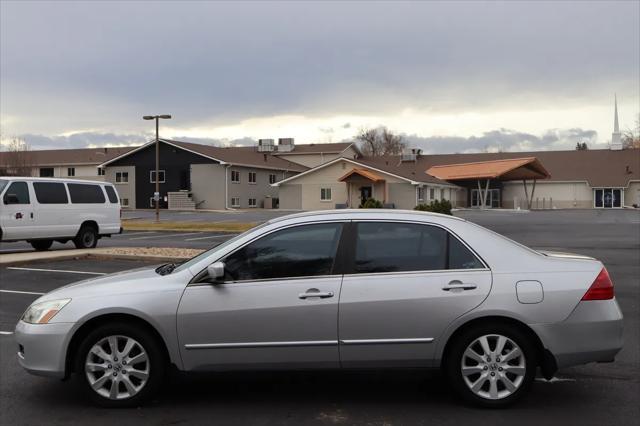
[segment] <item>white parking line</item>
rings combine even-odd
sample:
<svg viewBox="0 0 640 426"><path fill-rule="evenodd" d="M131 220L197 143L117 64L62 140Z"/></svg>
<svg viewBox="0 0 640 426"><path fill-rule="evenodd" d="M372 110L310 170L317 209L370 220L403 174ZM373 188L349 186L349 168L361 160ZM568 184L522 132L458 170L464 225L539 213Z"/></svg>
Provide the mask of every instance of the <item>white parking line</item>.
<svg viewBox="0 0 640 426"><path fill-rule="evenodd" d="M203 234L200 232L192 232L194 233L174 234L169 234L157 235L145 237L141 237L131 238L131 240L140 240L156 238L165 238L163 237L171 238L181 236L196 235Z"/></svg>
<svg viewBox="0 0 640 426"><path fill-rule="evenodd" d="M186 239L183 241L192 241L208 239L224 237L229 235L231 234L218 234L216 235L212 235L203 237L199 237Z"/></svg>
<svg viewBox="0 0 640 426"><path fill-rule="evenodd" d="M46 293L36 292L22 291L12 290L8 290L0 289L0 293L22 294L33 295L42 295Z"/></svg>
<svg viewBox="0 0 640 426"><path fill-rule="evenodd" d="M14 332L6 331L0 331L0 335L12 335L13 333Z"/></svg>
<svg viewBox="0 0 640 426"><path fill-rule="evenodd" d="M152 234L156 234L158 232L156 231L146 231L144 232L136 232L130 233L114 234L110 237L126 237L134 235Z"/></svg>
<svg viewBox="0 0 640 426"><path fill-rule="evenodd" d="M41 272L53 272L68 273L77 274L98 275L105 275L108 273L98 272L80 271L68 270L46 269L34 268L12 267L8 267L5 269L14 270L30 271Z"/></svg>

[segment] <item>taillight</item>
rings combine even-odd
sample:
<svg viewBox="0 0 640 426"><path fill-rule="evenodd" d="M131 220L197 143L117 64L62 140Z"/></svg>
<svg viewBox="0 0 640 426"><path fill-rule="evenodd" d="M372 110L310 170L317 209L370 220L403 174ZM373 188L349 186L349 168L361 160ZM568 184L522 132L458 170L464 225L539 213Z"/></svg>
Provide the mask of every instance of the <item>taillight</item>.
<svg viewBox="0 0 640 426"><path fill-rule="evenodd" d="M614 289L613 284L610 278L607 270L603 266L603 268L581 300L583 301L594 300L608 300L614 298Z"/></svg>

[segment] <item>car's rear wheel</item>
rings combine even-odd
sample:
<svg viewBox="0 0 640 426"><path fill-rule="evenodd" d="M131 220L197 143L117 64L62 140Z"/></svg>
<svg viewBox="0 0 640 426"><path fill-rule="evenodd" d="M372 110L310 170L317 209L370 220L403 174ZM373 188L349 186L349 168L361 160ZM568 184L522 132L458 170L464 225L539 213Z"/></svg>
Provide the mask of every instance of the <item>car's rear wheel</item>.
<svg viewBox="0 0 640 426"><path fill-rule="evenodd" d="M29 242L36 251L45 251L49 249L52 245L53 244L53 240L36 240Z"/></svg>
<svg viewBox="0 0 640 426"><path fill-rule="evenodd" d="M498 324L492 325L488 324L474 327L458 336L452 345L446 365L447 373L456 392L469 402L482 406L498 408L507 406L515 402L527 393L535 377L537 364L535 347L529 336L518 328L510 325Z"/></svg>
<svg viewBox="0 0 640 426"><path fill-rule="evenodd" d="M143 328L126 324L108 324L91 331L80 345L76 361L76 371L78 379L92 400L99 405L107 407L129 407L139 405L157 392L162 383L166 369L166 360L160 345L152 335Z"/></svg>
<svg viewBox="0 0 640 426"><path fill-rule="evenodd" d="M82 249L95 248L97 244L98 236L97 230L93 226L83 225L77 235L73 241L77 249Z"/></svg>

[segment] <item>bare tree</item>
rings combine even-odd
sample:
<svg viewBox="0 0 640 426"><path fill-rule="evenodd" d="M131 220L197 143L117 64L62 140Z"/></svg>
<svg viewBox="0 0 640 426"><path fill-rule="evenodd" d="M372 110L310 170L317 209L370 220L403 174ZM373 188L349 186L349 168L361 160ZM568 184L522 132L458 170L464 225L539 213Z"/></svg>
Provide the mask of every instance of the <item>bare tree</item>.
<svg viewBox="0 0 640 426"><path fill-rule="evenodd" d="M622 141L624 149L636 148L640 148L640 113L636 116L635 125L634 129L627 128L627 129L622 136Z"/></svg>
<svg viewBox="0 0 640 426"><path fill-rule="evenodd" d="M385 127L381 127L373 129L368 129L364 128L360 130L355 139L361 143L361 149L364 154L370 156L397 155L401 154L406 145L403 140L402 136L392 132Z"/></svg>
<svg viewBox="0 0 640 426"><path fill-rule="evenodd" d="M0 161L0 175L11 176L31 176L31 158L30 147L24 140L17 138L13 138L8 144L5 152L1 154L2 161Z"/></svg>

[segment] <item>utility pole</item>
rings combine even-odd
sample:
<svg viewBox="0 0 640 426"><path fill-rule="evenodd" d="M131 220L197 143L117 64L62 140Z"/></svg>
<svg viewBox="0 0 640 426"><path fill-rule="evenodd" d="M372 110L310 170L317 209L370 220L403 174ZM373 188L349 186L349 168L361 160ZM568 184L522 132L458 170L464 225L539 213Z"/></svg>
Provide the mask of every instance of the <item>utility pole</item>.
<svg viewBox="0 0 640 426"><path fill-rule="evenodd" d="M166 115L144 116L143 117L144 120L155 120L156 137L155 140L155 191L154 195L155 213L156 221L158 224L160 220L159 215L159 203L160 199L159 182L159 156L160 158L159 149L159 119L171 119L171 115Z"/></svg>

